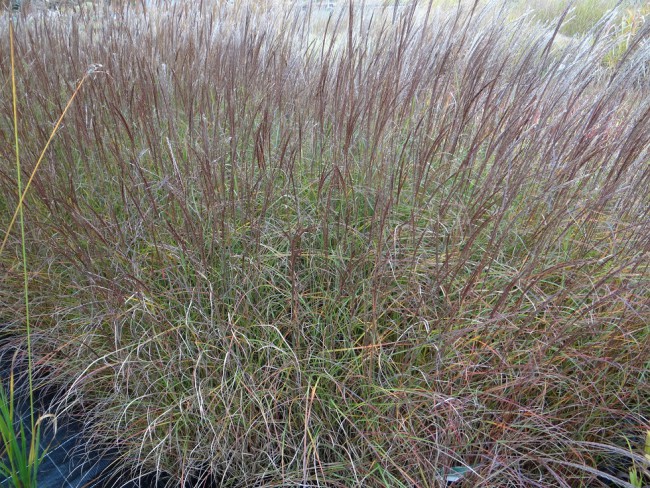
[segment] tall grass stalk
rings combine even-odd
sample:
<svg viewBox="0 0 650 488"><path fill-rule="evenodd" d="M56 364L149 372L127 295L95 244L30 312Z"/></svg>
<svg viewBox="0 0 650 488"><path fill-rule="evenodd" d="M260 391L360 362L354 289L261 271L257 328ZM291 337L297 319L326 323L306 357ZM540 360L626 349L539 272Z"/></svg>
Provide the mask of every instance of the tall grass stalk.
<svg viewBox="0 0 650 488"><path fill-rule="evenodd" d="M15 416L13 371L10 380L10 392L8 398L4 389L4 384L0 385L0 432L3 444L3 457L8 458L8 464L0 461L0 471L17 488L37 488L37 481L38 469L44 454L40 449L40 423L35 422L32 373L31 334L29 307L29 283L24 220L22 204L20 201L17 210L19 218L23 275L23 293L24 297L27 355L27 369L30 425L29 434L26 434L22 419ZM22 195L21 169L19 145L17 99L15 73L15 62L13 22L9 22L13 120L17 191L18 195ZM16 424L20 425L16 431Z"/></svg>

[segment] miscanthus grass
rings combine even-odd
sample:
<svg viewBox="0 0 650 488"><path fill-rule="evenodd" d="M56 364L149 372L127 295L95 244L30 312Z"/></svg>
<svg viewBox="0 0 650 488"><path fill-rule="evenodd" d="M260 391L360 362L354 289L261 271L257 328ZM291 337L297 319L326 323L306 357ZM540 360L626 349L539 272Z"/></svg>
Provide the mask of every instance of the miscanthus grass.
<svg viewBox="0 0 650 488"><path fill-rule="evenodd" d="M650 90L648 76L650 23L622 34L613 14L567 45L556 42L559 25L544 29L526 15L510 20L502 3L480 3L442 11L425 2L390 8L351 6L325 13L311 4L288 6L221 2L156 4L145 3L23 17L15 33L22 161L35 161L82 74L99 62L105 71L83 87L37 171L24 201L36 388L56 385L60 392L52 408L83 419L92 435L87 449L119 449L124 465L140 473L167 473L170 487L212 482L215 486L440 486L455 478L459 486L633 486L627 473L646 473L645 438L649 425ZM18 237L12 232L0 257L3 351L24 348ZM1 144L0 227L5 229L18 202L8 144ZM0 138L11 140L11 103L5 96L0 102ZM0 57L1 84L10 72L5 56Z"/></svg>

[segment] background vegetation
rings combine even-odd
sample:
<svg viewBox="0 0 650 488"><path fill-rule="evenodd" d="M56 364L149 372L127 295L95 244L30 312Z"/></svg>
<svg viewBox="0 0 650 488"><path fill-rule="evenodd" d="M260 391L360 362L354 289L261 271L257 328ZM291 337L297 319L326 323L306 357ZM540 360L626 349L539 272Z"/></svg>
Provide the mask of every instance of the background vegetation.
<svg viewBox="0 0 650 488"><path fill-rule="evenodd" d="M80 416L92 433L88 450L119 448L127 467L171 475L170 487L208 478L218 486L442 486L458 472L465 486L630 486L629 470L649 467L643 450L650 419L648 380L650 301L650 168L649 23L640 21L627 31L618 14L587 29L567 24L565 33L586 32L562 43L529 15L517 15L494 3L440 10L424 2L397 9L334 10L331 18L311 9L186 2L163 6L100 7L19 17L16 24L18 119L25 182L79 79L88 76L33 181L25 206L35 387L59 390L52 407L57 414ZM26 350L20 237L13 231L0 258L0 321L4 356ZM0 99L0 228L6 229L17 203L11 98ZM11 76L8 56L1 56L0 85L7 87Z"/></svg>

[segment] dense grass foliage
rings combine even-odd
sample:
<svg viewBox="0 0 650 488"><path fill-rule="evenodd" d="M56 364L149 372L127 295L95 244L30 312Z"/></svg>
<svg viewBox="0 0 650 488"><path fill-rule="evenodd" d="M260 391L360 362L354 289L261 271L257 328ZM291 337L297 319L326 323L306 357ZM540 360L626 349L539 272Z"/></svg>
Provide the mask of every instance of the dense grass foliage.
<svg viewBox="0 0 650 488"><path fill-rule="evenodd" d="M88 449L120 447L126 464L172 475L171 487L208 474L220 486L442 486L451 468L472 467L458 486L598 486L624 477L631 466L647 467L642 447L650 422L648 371L650 352L650 147L649 22L641 26L613 62L610 53L620 45L617 30L602 23L568 46L556 46L552 31L540 30L526 16L507 23L499 3L441 13L423 3L395 10L335 11L330 18L308 8L286 9L181 2L161 8L130 8L24 17L16 25L19 132L25 181L78 81L91 71L35 177L25 204L34 365L42 383L59 386L58 413L81 414L93 434ZM4 355L25 348L19 237L14 230L0 259L0 314ZM11 99L0 99L0 229L5 229L18 202L13 168ZM6 56L0 56L0 84L6 87L11 73Z"/></svg>

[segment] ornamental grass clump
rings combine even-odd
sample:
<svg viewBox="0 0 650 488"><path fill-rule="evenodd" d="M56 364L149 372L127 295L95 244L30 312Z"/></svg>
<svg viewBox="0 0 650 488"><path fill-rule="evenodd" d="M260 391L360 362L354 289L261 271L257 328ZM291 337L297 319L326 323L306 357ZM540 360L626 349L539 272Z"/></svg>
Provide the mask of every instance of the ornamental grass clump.
<svg viewBox="0 0 650 488"><path fill-rule="evenodd" d="M22 161L36 161L54 123L87 67L101 62L103 74L84 84L36 174L24 203L30 287L35 386L57 384L56 413L81 417L91 434L87 449L118 449L125 464L137 473L168 474L170 487L210 480L217 486L444 486L448 478L469 486L596 486L631 482L620 474L648 465L642 450L649 425L650 220L650 93L647 75L649 23L639 28L613 67L602 61L620 41L605 20L568 48L555 47L555 35L524 17L506 23L503 4L489 3L442 11L423 1L405 7L319 10L316 5L285 7L222 2L146 4L23 18L16 32ZM24 306L20 299L19 239L13 232L0 259L3 347L22 347ZM0 228L6 228L17 201L7 144L0 145ZM11 140L11 104L0 99L0 137ZM6 59L0 56L0 77L10 77Z"/></svg>

